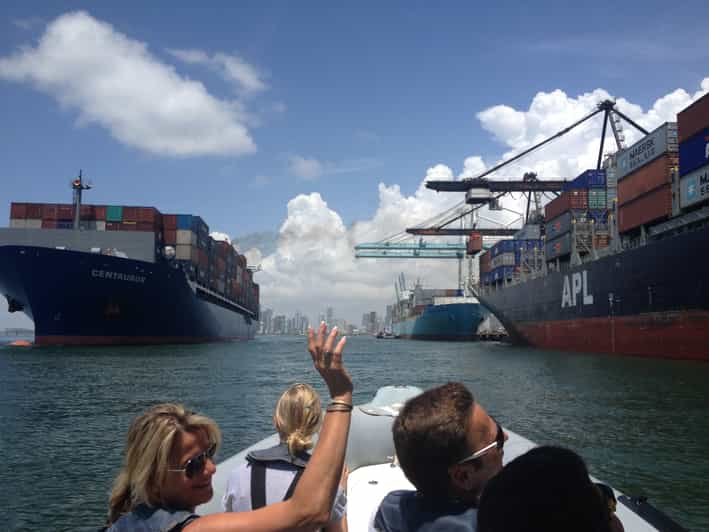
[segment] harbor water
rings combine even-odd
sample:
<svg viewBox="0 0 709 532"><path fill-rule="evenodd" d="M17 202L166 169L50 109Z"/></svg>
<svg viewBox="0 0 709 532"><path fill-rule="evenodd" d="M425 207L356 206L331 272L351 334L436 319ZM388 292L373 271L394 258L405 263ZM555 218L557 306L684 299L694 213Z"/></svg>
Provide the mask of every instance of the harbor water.
<svg viewBox="0 0 709 532"><path fill-rule="evenodd" d="M2 530L94 530L104 522L110 485L119 468L126 430L133 417L156 402L179 401L216 419L223 431L224 444L220 454L223 459L271 433L272 408L283 389L294 381L308 382L325 392L309 360L304 337L260 337L250 342L186 346L99 348L0 348L0 442L1 466L0 499L4 513ZM709 490L705 487L709 471L709 386L709 363L547 352L493 343L439 343L353 337L348 340L345 359L355 382L355 402L366 402L381 385L408 384L426 388L454 379L468 384L475 396L503 425L541 444L557 444L574 449L585 458L592 473L630 495L642 495L691 530L709 530Z"/></svg>

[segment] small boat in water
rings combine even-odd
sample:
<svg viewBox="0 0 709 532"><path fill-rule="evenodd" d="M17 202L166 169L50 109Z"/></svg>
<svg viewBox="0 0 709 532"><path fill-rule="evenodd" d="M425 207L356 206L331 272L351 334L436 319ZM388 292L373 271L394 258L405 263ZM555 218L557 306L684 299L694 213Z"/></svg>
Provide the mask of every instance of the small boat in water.
<svg viewBox="0 0 709 532"><path fill-rule="evenodd" d="M391 431L393 421L405 401L421 393L421 389L410 386L386 386L379 389L370 403L356 406L353 412L348 442L346 463L350 471L347 491L348 501L347 516L349 530L356 532L372 530L373 521L380 502L391 491L404 489L414 490L395 459L395 452ZM686 530L654 507L644 498L630 497L614 489L618 502L616 513L626 532L680 532ZM196 513L203 515L222 511L221 502L229 475L237 467L245 463L248 452L273 446L279 443L278 434L273 434L220 463L213 478L214 495L211 501L197 508ZM505 464L537 446L533 442L505 428L509 438L505 445L503 460Z"/></svg>

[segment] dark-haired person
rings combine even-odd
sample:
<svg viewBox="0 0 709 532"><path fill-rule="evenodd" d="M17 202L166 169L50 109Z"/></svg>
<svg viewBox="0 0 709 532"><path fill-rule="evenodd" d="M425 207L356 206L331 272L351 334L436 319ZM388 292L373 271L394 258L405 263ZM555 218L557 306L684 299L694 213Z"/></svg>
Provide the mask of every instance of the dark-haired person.
<svg viewBox="0 0 709 532"><path fill-rule="evenodd" d="M398 460L406 477L416 487L416 491L400 490L389 493L383 500L375 516L374 528L386 532L424 531L429 532L441 530L475 531L476 510L480 495L487 481L501 470L504 443L507 437L501 426L475 401L470 391L462 384L453 382L429 390L407 401L393 424L393 437Z"/></svg>
<svg viewBox="0 0 709 532"><path fill-rule="evenodd" d="M482 495L478 513L478 532L534 532L542 530L546 532L610 532L622 526L615 516L611 516L609 509L597 486L591 481L583 460L573 451L557 447L543 446L531 450L508 463L499 474L489 481Z"/></svg>
<svg viewBox="0 0 709 532"><path fill-rule="evenodd" d="M115 482L109 501L108 530L112 532L135 531L151 532L250 531L311 530L327 525L342 472L352 407L352 381L342 362L345 337L335 344L337 333L336 327L328 336L325 324L321 324L317 335L309 329L308 346L315 367L328 387L332 400L326 411L318 443L291 499L250 512L213 514L201 517L194 514L195 508L213 498L212 477L216 470L214 455L220 443L220 432L215 422L205 416L193 413L176 404L157 405L135 419L130 427L126 443L124 465Z"/></svg>

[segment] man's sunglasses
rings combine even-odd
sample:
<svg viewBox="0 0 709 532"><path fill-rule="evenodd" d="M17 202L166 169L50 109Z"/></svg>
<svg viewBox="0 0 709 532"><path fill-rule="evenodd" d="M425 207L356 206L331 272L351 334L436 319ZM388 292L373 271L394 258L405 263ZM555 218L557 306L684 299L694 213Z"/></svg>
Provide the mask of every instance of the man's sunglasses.
<svg viewBox="0 0 709 532"><path fill-rule="evenodd" d="M216 443L212 443L205 451L193 457L186 462L182 468L168 469L171 472L184 472L187 478L192 478L201 473L204 469L207 459L212 460L215 455L217 447Z"/></svg>
<svg viewBox="0 0 709 532"><path fill-rule="evenodd" d="M482 448L465 458L456 463L460 464L472 461L480 457L488 452L494 448L501 450L503 449L505 441L505 436L502 428L500 424L495 420L497 431L494 441L488 445Z"/></svg>

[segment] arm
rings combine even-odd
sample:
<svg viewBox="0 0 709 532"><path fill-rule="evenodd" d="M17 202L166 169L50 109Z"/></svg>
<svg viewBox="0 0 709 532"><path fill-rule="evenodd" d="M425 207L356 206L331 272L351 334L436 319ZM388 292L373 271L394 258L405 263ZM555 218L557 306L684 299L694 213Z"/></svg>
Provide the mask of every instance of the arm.
<svg viewBox="0 0 709 532"><path fill-rule="evenodd" d="M311 530L327 525L344 462L351 412L328 412L325 416L316 447L291 499L250 512L213 514L197 519L184 528L185 532L222 532L244 530L255 532L275 532L283 530ZM347 338L342 338L335 347L337 327L325 338L327 332L325 324L321 324L317 336L309 328L308 335L308 347L315 367L327 385L332 399L352 404L352 381L342 362L342 354Z"/></svg>
<svg viewBox="0 0 709 532"><path fill-rule="evenodd" d="M336 501L333 511L333 515L339 515L339 519L333 522L331 521L324 529L325 532L348 532L348 526L346 510L346 506L340 506L340 501ZM340 490L344 495L343 500L346 505L347 487L347 481L349 473L349 470L345 464L343 470L338 493L338 498L340 495Z"/></svg>

